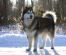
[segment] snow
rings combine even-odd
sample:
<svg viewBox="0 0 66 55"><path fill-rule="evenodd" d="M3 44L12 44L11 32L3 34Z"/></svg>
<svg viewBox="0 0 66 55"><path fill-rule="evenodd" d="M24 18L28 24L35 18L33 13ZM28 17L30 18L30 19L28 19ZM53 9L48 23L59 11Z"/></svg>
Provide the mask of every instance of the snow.
<svg viewBox="0 0 66 55"><path fill-rule="evenodd" d="M47 46L44 50L42 49L41 49L36 52L31 51L27 52L25 51L27 47L22 47L24 48L0 48L0 55L66 55L66 47L56 47L54 48L56 49L52 50L48 47Z"/></svg>
<svg viewBox="0 0 66 55"><path fill-rule="evenodd" d="M39 43L38 51L34 53L33 51L33 47L31 51L27 52L26 51L27 47L28 49L28 41L26 36L24 32L22 31L17 32L19 31L17 30L9 30L8 28L4 27L0 27L0 30L3 30L1 31L0 32L0 55L66 55L66 35L62 34L64 35L60 34L62 33L58 34L56 33L55 37L54 42L55 49L53 50L51 50L50 46L50 42L48 39L47 41L45 49L39 49L39 47L43 46L42 45L42 41L40 36L39 39Z"/></svg>

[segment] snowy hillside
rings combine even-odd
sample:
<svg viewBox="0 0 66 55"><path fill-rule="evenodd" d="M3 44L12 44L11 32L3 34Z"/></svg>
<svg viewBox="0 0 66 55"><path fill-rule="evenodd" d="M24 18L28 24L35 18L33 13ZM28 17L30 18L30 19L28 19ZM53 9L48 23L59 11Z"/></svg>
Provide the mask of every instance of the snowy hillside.
<svg viewBox="0 0 66 55"><path fill-rule="evenodd" d="M10 30L6 28L7 29L3 28L1 32L0 30L0 55L66 55L66 35L63 34L63 36L61 33L59 34L56 33L55 39L54 42L55 49L53 50L51 50L50 45L49 39L48 41L47 39L47 44L44 50L42 48L41 50L39 49L37 50L39 51L34 53L33 51L28 52L24 51L27 49L28 45L28 41L26 36L24 32L20 31L19 33L18 30L13 30L15 31L11 30ZM39 47L42 46L42 42L40 36L39 39ZM1 29L1 28L0 27L0 29Z"/></svg>

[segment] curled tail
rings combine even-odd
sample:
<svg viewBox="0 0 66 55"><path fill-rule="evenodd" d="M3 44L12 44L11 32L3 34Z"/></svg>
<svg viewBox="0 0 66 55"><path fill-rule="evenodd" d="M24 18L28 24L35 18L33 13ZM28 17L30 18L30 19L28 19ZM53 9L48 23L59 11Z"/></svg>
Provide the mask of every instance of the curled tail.
<svg viewBox="0 0 66 55"><path fill-rule="evenodd" d="M55 13L56 12L50 11L46 11L43 15L42 17L45 18L43 17L47 17L54 20L54 23L56 23L57 17Z"/></svg>

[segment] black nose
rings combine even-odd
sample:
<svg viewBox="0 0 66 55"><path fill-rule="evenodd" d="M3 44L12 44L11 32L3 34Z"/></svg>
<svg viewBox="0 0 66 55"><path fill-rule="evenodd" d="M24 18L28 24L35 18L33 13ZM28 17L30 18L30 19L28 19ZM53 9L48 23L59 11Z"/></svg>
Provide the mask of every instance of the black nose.
<svg viewBox="0 0 66 55"><path fill-rule="evenodd" d="M30 19L32 19L32 15L30 15Z"/></svg>

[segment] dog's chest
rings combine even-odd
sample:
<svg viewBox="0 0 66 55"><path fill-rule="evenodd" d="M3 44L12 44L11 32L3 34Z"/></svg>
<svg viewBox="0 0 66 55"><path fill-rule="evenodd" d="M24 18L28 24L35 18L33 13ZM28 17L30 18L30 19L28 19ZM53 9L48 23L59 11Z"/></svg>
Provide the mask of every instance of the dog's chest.
<svg viewBox="0 0 66 55"><path fill-rule="evenodd" d="M36 33L36 30L32 31L27 29L26 31L25 31L27 36L32 37L34 37Z"/></svg>
<svg viewBox="0 0 66 55"><path fill-rule="evenodd" d="M27 26L31 25L32 21L33 20L29 20L25 19L24 22L25 25Z"/></svg>

